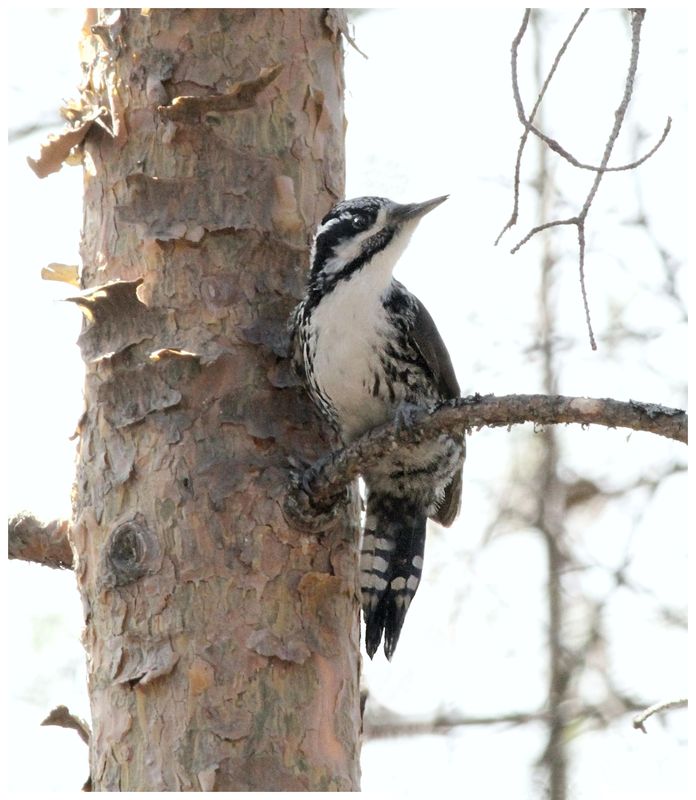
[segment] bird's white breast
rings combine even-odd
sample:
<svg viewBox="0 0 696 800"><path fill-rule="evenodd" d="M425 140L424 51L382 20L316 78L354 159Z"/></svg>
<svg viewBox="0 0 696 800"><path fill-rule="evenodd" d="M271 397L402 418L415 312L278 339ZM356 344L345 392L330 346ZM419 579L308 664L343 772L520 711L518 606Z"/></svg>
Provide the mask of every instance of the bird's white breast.
<svg viewBox="0 0 696 800"><path fill-rule="evenodd" d="M367 269L358 270L351 278L340 281L312 312L313 361L314 377L321 391L329 397L335 409L346 441L350 441L369 429L385 422L393 416L394 404L387 401L386 381L378 353L383 349L389 323L381 300L391 280L391 264L382 265L374 259ZM376 378L378 389L375 393Z"/></svg>

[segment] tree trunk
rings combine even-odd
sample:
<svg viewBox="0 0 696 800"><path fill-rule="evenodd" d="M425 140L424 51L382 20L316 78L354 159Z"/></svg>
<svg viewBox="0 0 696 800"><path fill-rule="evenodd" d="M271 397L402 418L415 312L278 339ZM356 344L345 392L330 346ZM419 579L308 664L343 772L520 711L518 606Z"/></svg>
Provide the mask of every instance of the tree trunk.
<svg viewBox="0 0 696 800"><path fill-rule="evenodd" d="M90 762L94 790L357 790L359 781L359 648L356 498L329 533L312 535L290 529L281 511L288 478L288 456L313 458L331 446L285 361L286 320L303 287L310 229L344 190L342 55L337 14L323 10L125 9L101 16L85 34L82 60L90 66L82 100L107 109L84 141L85 203L82 250L84 295L76 300L87 318L79 341L87 367L71 534L84 613L92 723Z"/></svg>

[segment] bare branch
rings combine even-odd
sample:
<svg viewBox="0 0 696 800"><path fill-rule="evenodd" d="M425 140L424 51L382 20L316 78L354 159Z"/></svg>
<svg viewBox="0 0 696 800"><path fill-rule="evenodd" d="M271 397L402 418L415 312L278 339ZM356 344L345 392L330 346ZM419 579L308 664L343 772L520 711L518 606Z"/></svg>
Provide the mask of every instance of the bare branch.
<svg viewBox="0 0 696 800"><path fill-rule="evenodd" d="M681 698L675 700L665 701L652 705L633 718L633 727L638 730L647 733L644 723L648 718L657 713L661 713L668 710L688 707L688 698Z"/></svg>
<svg viewBox="0 0 696 800"><path fill-rule="evenodd" d="M659 148L665 140L671 129L672 119L668 117L663 131L660 138L654 146L647 153L633 161L619 166L601 168L603 167L586 164L581 162L565 149L554 139L545 134L532 124L524 120L521 120L528 132L532 132L555 152L574 166L579 169L600 173L628 171L636 168L649 159Z"/></svg>
<svg viewBox="0 0 696 800"><path fill-rule="evenodd" d="M85 744L89 745L91 736L90 728L85 721L70 713L69 709L65 705L60 705L53 709L47 717L41 723L42 726L56 726L73 729L77 732L80 737Z"/></svg>
<svg viewBox="0 0 696 800"><path fill-rule="evenodd" d="M365 715L363 737L368 740L423 735L445 735L457 728L466 727L500 725L518 726L536 722L550 722L550 713L546 710L523 712L513 712L489 715L471 716L449 712L438 714L430 720L411 721L380 707L379 711ZM615 702L604 705L588 704L582 705L573 716L572 723L576 724L584 720L593 722L602 727L630 712L643 707L632 698L616 695ZM540 761L544 758L542 754Z"/></svg>
<svg viewBox="0 0 696 800"><path fill-rule="evenodd" d="M579 251L579 271L581 292L587 327L591 348L594 351L597 347L592 326L588 299L587 295L585 275L585 228L583 219L577 224L577 232Z"/></svg>
<svg viewBox="0 0 696 800"><path fill-rule="evenodd" d="M636 401L622 402L616 400L542 395L510 395L501 397L475 395L443 402L414 412L411 425L398 427L392 423L378 427L343 449L335 451L320 459L302 473L294 475L285 503L285 514L293 525L300 527L313 523L318 513L325 513L345 491L345 487L365 469L379 462L387 453L445 433L454 434L477 428L507 426L530 421L540 426L553 424L574 423L584 425L597 424L612 428L621 427L653 433L682 442L687 442L688 415L684 411Z"/></svg>
<svg viewBox="0 0 696 800"><path fill-rule="evenodd" d="M512 44L512 84L518 117L525 129L520 142L516 166L514 189L514 203L512 215L496 240L496 245L504 233L516 223L519 209L519 171L522 152L528 133L533 133L551 149L579 169L591 170L596 173L593 183L578 215L565 220L556 220L534 227L512 248L511 253L515 253L536 234L551 227L571 224L576 226L578 234L579 262L579 273L584 310L590 343L593 350L597 348L591 321L585 278L585 221L604 173L634 169L651 157L664 142L671 128L671 118L668 119L662 135L656 144L648 153L632 162L618 167L609 167L608 162L622 126L633 91L640 47L640 32L646 9L631 9L632 44L630 60L621 103L615 112L614 124L606 143L601 163L597 167L580 162L556 141L535 127L532 122L551 79L570 41L587 12L583 11L557 54L550 71L540 91L530 117L526 117L519 89L517 70L517 52L527 27L530 12L527 8L521 26Z"/></svg>
<svg viewBox="0 0 696 800"><path fill-rule="evenodd" d="M30 514L23 513L17 515L8 522L8 558L34 562L54 568L65 569L73 569L73 554L68 538L68 532L69 524L67 520L55 520L46 524L42 523Z"/></svg>
<svg viewBox="0 0 696 800"><path fill-rule="evenodd" d="M526 117L519 87L517 64L519 46L526 30L531 9L526 9L521 27L513 41L511 62L513 91L518 117L525 129L520 141L515 176L515 205L511 219L496 240L496 244L508 228L515 224L517 216L519 193L519 168L523 148L530 132L536 136L552 150L578 169L601 173L633 170L650 158L664 142L671 129L672 120L669 116L662 133L656 144L645 154L626 164L612 167L605 165L596 166L581 162L553 138L545 134L533 124L536 113L562 57L589 9L585 8L580 15L560 48L538 95L529 118ZM630 82L629 101L637 61L637 50L635 50L636 65L631 64L629 75ZM612 148L619 131L610 141ZM625 115L626 108L624 108L619 128ZM635 48L636 42L635 31L633 41ZM639 9L643 14L645 10Z"/></svg>
<svg viewBox="0 0 696 800"><path fill-rule="evenodd" d="M511 250L511 254L515 254L518 250L536 234L549 228L564 225L579 225L579 217L573 217L563 220L555 220L538 225L531 229L524 238L517 243Z"/></svg>
<svg viewBox="0 0 696 800"><path fill-rule="evenodd" d="M530 9L526 9L520 29L513 42L511 50L511 59L513 91L518 113L518 117L525 127L519 143L515 168L513 209L510 218L496 239L495 245L497 245L505 232L516 224L519 210L519 195L521 160L524 148L530 131L539 134L531 123L534 119L543 98L560 61L577 29L589 10L584 9L560 48L536 100L528 119L526 118L519 88L517 64L519 46L526 30L530 15Z"/></svg>
<svg viewBox="0 0 696 800"><path fill-rule="evenodd" d="M372 721L365 719L363 732L365 739L376 739L433 734L445 734L456 728L466 726L482 726L504 724L515 726L545 719L547 715L543 712L513 712L505 714L486 716L470 716L451 714L441 714L431 720L421 721L409 721L395 716Z"/></svg>
<svg viewBox="0 0 696 800"><path fill-rule="evenodd" d="M646 9L631 9L632 45L631 56L622 99L620 104L615 113L614 125L606 144L600 167L580 213L579 218L584 221L607 167L610 156L621 129L632 94L637 67L640 45L640 32Z"/></svg>

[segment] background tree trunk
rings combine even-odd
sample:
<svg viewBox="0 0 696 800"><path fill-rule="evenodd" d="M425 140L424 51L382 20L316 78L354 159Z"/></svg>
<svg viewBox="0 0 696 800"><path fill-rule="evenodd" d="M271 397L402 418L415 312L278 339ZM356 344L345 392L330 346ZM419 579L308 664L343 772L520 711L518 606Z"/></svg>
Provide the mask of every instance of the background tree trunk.
<svg viewBox="0 0 696 800"><path fill-rule="evenodd" d="M308 535L288 528L282 513L289 455L312 458L330 446L284 361L287 316L301 292L308 259L308 231L344 189L342 53L337 18L323 10L127 10L101 18L85 33L83 59L90 69L82 98L109 110L84 140L85 194L82 285L89 290L77 301L88 319L79 341L87 367L71 534L84 613L92 715L91 774L95 790L355 790L359 783L359 644L355 503L327 535Z"/></svg>

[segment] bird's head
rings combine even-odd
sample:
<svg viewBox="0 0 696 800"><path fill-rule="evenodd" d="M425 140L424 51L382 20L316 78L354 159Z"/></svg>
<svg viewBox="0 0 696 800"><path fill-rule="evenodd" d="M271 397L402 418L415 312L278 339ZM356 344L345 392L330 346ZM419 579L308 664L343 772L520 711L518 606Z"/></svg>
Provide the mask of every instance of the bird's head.
<svg viewBox="0 0 696 800"><path fill-rule="evenodd" d="M328 290L340 280L349 277L362 268L378 268L390 275L393 267L407 245L411 235L422 217L443 202L448 196L443 196L421 203L399 204L382 197L363 197L339 202L324 217L317 229L312 247L310 284L319 289Z"/></svg>

